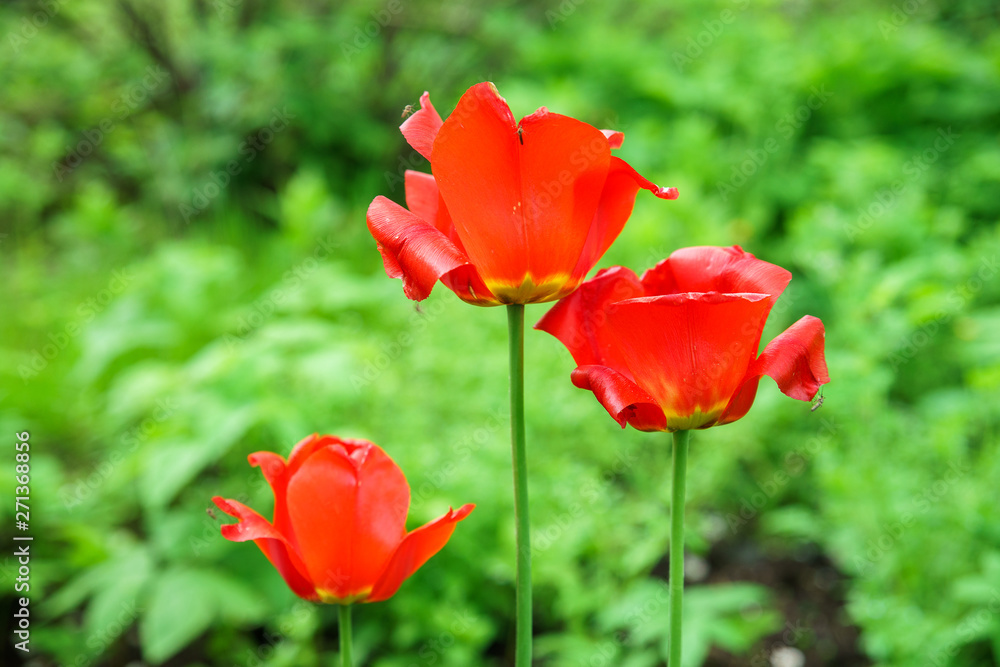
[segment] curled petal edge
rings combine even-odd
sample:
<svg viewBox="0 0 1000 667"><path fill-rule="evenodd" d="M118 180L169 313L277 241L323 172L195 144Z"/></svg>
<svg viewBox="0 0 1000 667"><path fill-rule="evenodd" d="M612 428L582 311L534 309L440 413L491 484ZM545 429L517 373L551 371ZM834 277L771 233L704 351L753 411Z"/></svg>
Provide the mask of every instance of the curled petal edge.
<svg viewBox="0 0 1000 667"><path fill-rule="evenodd" d="M287 538L270 523L255 511L239 502L216 496L212 500L220 510L238 519L238 523L220 526L224 538L235 542L254 541L296 595L309 601L318 601L319 597L314 584L304 573L306 569L294 547Z"/></svg>
<svg viewBox="0 0 1000 667"><path fill-rule="evenodd" d="M589 365L576 368L571 374L572 383L579 388L592 391L598 400L623 429L628 424L641 431L667 431L667 419L662 409L650 395L635 383L614 369L597 365Z"/></svg>
<svg viewBox="0 0 1000 667"><path fill-rule="evenodd" d="M430 101L429 94L426 90L420 98L421 108L414 113L401 124L400 130L409 145L426 159L430 160L432 147L438 132L443 124L442 119Z"/></svg>
<svg viewBox="0 0 1000 667"><path fill-rule="evenodd" d="M375 239L383 259L385 270L389 277L402 279L405 296L418 302L428 296L439 279L463 300L476 305L499 305L499 301L487 287L466 254L447 238L441 231L414 214L383 196L379 196L374 199L367 212L368 227Z"/></svg>
<svg viewBox="0 0 1000 667"><path fill-rule="evenodd" d="M807 314L771 341L749 369L741 387L734 395L719 419L720 424L729 423L743 417L752 406L760 378L765 375L774 379L782 393L797 400L808 401L813 399L821 386L830 382L825 357L825 328L821 320Z"/></svg>
<svg viewBox="0 0 1000 667"><path fill-rule="evenodd" d="M457 523L465 518L474 509L475 505L467 504L456 510L451 509L444 515L407 534L390 558L385 568L374 585L365 602L375 602L384 600L394 595L403 582L411 576L428 560L442 549L450 538Z"/></svg>

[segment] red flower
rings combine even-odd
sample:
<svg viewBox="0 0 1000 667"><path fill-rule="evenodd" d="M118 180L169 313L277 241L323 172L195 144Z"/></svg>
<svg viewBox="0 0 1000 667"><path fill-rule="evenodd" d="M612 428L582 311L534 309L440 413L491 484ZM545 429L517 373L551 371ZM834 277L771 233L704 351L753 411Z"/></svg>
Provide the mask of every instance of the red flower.
<svg viewBox="0 0 1000 667"><path fill-rule="evenodd" d="M480 83L467 90L446 122L437 114L426 91L421 98L421 108L403 123L400 130L411 146L430 161L433 175L409 171L404 175L408 210L379 195L368 208L367 220L390 277L403 279L405 295L417 301L427 297L438 279L466 302L481 306L552 301L572 292L618 236L631 212L638 189L644 187L663 199L677 198L677 188L660 188L638 174L628 164L610 153L622 144L622 133L599 130L578 120L541 109L517 122L492 83Z"/></svg>
<svg viewBox="0 0 1000 667"><path fill-rule="evenodd" d="M297 595L308 600L332 603L373 602L390 598L402 583L447 543L457 522L465 518L475 506L468 504L408 533L404 529L410 501L410 488L401 470L383 450L371 442L313 435L296 444L287 462L277 454L262 451L249 456L251 466L260 466L275 495L274 522L270 523L253 510L236 501L216 497L212 499L221 510L238 519L240 523L221 526L224 538L237 542L253 540Z"/></svg>
<svg viewBox="0 0 1000 667"><path fill-rule="evenodd" d="M824 357L825 328L819 318L805 316L768 344L761 355L757 355L763 328L770 310L791 279L791 273L735 247L699 247L680 249L639 278L627 268L615 267L602 271L552 308L535 327L556 336L567 347L578 365L571 376L575 386L590 390L624 429L626 422L643 431L671 431L711 427L732 422L746 415L754 400L761 375L771 376L785 395L801 400L811 400L829 378Z"/></svg>

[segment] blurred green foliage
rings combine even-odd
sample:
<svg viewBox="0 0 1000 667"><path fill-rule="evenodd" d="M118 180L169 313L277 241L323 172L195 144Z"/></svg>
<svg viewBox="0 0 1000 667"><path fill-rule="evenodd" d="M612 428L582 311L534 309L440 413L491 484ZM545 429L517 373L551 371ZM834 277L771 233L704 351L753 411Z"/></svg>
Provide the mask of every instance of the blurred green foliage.
<svg viewBox="0 0 1000 667"><path fill-rule="evenodd" d="M676 203L640 194L632 220L602 262L644 269L682 245L738 243L796 276L767 324L766 340L807 312L825 320L831 382L820 411L787 399L767 382L748 417L730 426L694 434L687 528L695 556L756 554L751 564L803 561L818 551L842 573L843 608L789 607L760 583L726 583L727 572L689 588L688 663L765 665L775 643L796 646L821 664L847 664L821 628L857 625L860 648L875 665L1000 665L1000 518L998 514L1000 395L1000 143L1000 35L994 2L636 2L492 2L244 0L48 0L0 5L0 260L4 274L0 323L0 421L4 433L31 431L32 665L331 665L336 651L335 614L297 601L254 547L226 542L205 510L213 494L242 500L268 515L271 493L244 457L257 449L286 453L300 437L315 431L368 438L385 447L407 473L413 490L412 526L466 501L479 505L448 545L388 603L361 607L355 616L357 650L364 665L505 665L510 655L514 574L503 311L467 307L441 287L418 310L384 274L363 216L377 193L402 200L401 171L427 168L396 131L402 108L428 89L443 114L473 82L492 79L520 117L541 106L627 133L620 155L659 184L680 187ZM664 665L665 609L659 565L667 550L667 437L619 430L591 396L568 383L571 360L556 340L528 335L528 419L539 665ZM15 557L0 560L0 599L13 611ZM13 530L13 503L3 502L1 535ZM0 494L14 497L14 474L3 474ZM7 645L4 665L23 658Z"/></svg>

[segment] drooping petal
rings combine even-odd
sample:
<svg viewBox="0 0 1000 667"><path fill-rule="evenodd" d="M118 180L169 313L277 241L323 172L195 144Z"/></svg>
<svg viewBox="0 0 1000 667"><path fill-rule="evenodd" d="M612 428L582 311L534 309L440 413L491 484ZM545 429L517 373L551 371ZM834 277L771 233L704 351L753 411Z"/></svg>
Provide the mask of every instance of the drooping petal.
<svg viewBox="0 0 1000 667"><path fill-rule="evenodd" d="M600 259L619 235L632 212L636 196L640 188L646 188L660 198L677 199L676 188L661 188L642 177L624 161L616 157L611 157L609 170L601 194L600 200L590 226L587 239L573 272L573 276L581 278L587 274Z"/></svg>
<svg viewBox="0 0 1000 667"><path fill-rule="evenodd" d="M668 429L666 419L663 411L649 394L623 374L605 366L595 365L584 365L574 370L571 377L574 385L580 388L590 390L613 418L624 428L627 422L641 431L660 431Z"/></svg>
<svg viewBox="0 0 1000 667"><path fill-rule="evenodd" d="M751 363L755 358L761 334L770 306L767 294L722 294L710 292L639 298L617 302L609 307L609 323L612 335L636 383L652 396L663 410L669 430L705 428L714 424L742 382Z"/></svg>
<svg viewBox="0 0 1000 667"><path fill-rule="evenodd" d="M445 545L453 533L456 523L464 519L476 506L467 503L457 511L450 509L447 514L407 534L385 566L366 601L373 602L384 600L394 595L402 583Z"/></svg>
<svg viewBox="0 0 1000 667"><path fill-rule="evenodd" d="M738 246L726 247L702 246L679 249L642 275L641 280L649 296L689 292L756 293L767 294L772 306L787 286L793 276L784 268L758 259Z"/></svg>
<svg viewBox="0 0 1000 667"><path fill-rule="evenodd" d="M767 344L761 355L749 368L745 382L733 399L723 415L726 424L743 417L752 405L760 377L766 375L773 378L782 392L792 398L805 401L812 400L822 385L830 382L824 353L825 341L825 329L821 320L812 316L805 316Z"/></svg>
<svg viewBox="0 0 1000 667"><path fill-rule="evenodd" d="M643 295L643 288L634 272L624 267L616 266L598 272L594 278L583 283L577 290L554 305L534 327L555 336L566 346L578 366L597 365L607 366L630 378L630 374L620 354L615 348L615 343L607 326L607 307L614 302Z"/></svg>
<svg viewBox="0 0 1000 667"><path fill-rule="evenodd" d="M432 147L437 134L443 123L442 119L430 101L429 93L425 91L420 99L421 108L404 121L400 127L401 132L411 147L427 159L431 158Z"/></svg>
<svg viewBox="0 0 1000 667"><path fill-rule="evenodd" d="M428 297L436 281L454 273L446 283L462 300L478 304L494 304L499 303L483 282L476 268L469 261L469 257L432 225L385 197L377 196L369 207L367 217L369 229L377 241L387 275L394 278L402 278L406 297L418 301Z"/></svg>
<svg viewBox="0 0 1000 667"><path fill-rule="evenodd" d="M803 317L769 343L755 363L752 372L772 377L782 392L792 398L805 401L812 400L820 387L830 381L825 360L825 327L820 319L808 315Z"/></svg>
<svg viewBox="0 0 1000 667"><path fill-rule="evenodd" d="M288 483L287 493L289 517L297 537L301 554L311 578L324 597L342 599L366 594L405 534L405 520L409 502L409 488L401 471L381 449L370 443L355 445L349 443L331 445L315 452L305 460Z"/></svg>
<svg viewBox="0 0 1000 667"><path fill-rule="evenodd" d="M216 496L212 500L220 510L238 519L240 523L221 526L223 537L234 542L253 541L278 571L287 584L297 596L316 602L319 598L316 588L308 576L304 563L283 533L256 512L241 503Z"/></svg>

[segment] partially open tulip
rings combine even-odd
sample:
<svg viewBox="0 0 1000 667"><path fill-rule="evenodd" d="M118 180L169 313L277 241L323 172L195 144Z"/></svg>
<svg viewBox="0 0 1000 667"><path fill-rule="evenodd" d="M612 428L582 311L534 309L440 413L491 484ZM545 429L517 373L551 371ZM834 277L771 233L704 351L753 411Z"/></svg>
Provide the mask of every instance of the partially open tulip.
<svg viewBox="0 0 1000 667"><path fill-rule="evenodd" d="M467 90L450 116L443 121L424 92L420 109L405 121L400 129L411 146L429 160L433 175L409 171L404 175L408 210L379 195L368 208L367 220L390 277L402 279L406 296L417 301L427 297L438 279L467 303L484 306L552 301L572 292L618 236L631 213L638 190L643 187L663 199L677 198L677 189L657 187L610 152L622 144L621 132L602 131L581 121L541 108L518 123L492 83L480 83Z"/></svg>
<svg viewBox="0 0 1000 667"><path fill-rule="evenodd" d="M800 400L810 400L829 379L824 356L824 326L819 319L806 315L770 342L758 356L762 332L770 310L791 279L789 271L763 261L737 247L699 247L680 249L639 278L627 268L615 267L602 271L550 310L535 327L556 336L569 350L578 366L571 376L576 387L591 390L618 423L646 431L671 431L706 428L739 420L752 406L761 376L771 376L784 394Z"/></svg>
<svg viewBox="0 0 1000 667"><path fill-rule="evenodd" d="M411 493L402 471L382 449L368 441L313 435L296 444L288 460L267 451L250 455L249 464L260 467L275 496L274 519L272 523L241 503L217 497L212 499L221 510L238 519L240 523L222 526L223 537L236 542L253 540L297 595L308 600L331 603L374 602L391 597L402 583L445 545L457 524L475 507L468 504L408 533L405 528Z"/></svg>

